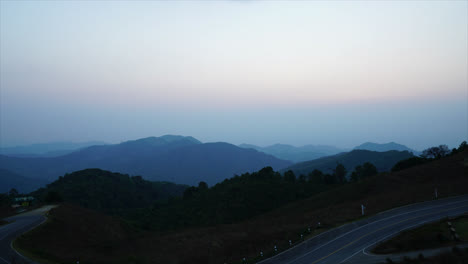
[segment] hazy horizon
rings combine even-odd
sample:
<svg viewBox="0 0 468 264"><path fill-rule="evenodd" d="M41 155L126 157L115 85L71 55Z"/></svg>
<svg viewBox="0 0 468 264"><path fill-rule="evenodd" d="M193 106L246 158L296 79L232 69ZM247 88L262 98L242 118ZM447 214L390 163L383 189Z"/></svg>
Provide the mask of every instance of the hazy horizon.
<svg viewBox="0 0 468 264"><path fill-rule="evenodd" d="M141 138L169 134L192 136L203 142L223 141L235 144L247 143L263 146L279 143L300 146L310 144L350 148L366 142L386 143L393 141L417 150L440 144L455 147L468 137L468 1L330 1L96 1L0 1L0 147L38 143L68 141L79 142L96 140L114 143Z"/></svg>

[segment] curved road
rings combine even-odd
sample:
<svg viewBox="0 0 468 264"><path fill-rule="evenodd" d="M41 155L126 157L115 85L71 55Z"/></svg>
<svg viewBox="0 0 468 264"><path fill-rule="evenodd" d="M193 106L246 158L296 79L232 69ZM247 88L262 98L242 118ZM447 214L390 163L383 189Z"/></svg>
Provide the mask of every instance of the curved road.
<svg viewBox="0 0 468 264"><path fill-rule="evenodd" d="M406 229L441 219L448 216L460 215L468 212L468 195L449 198L414 204L386 211L366 219L345 225L323 233L273 257L259 263L265 264L269 263L280 264L306 264L369 263L379 263L383 259L366 253L365 249ZM0 264L25 263L33 263L17 254L11 247L11 241L20 234L42 223L45 219L43 213L53 208L49 206L40 209L15 216L5 219L13 223L0 226Z"/></svg>
<svg viewBox="0 0 468 264"><path fill-rule="evenodd" d="M265 264L269 263L282 264L324 264L328 263L332 264L343 263L380 263L384 258L367 253L366 249L374 245L380 241L387 239L406 229L441 219L448 216L454 216L463 214L468 212L468 195L455 197L414 204L386 211L364 220L349 224L340 227L321 234L306 241L290 249L260 263Z"/></svg>
<svg viewBox="0 0 468 264"><path fill-rule="evenodd" d="M25 232L35 227L45 221L44 213L50 210L54 206L46 206L41 208L31 211L20 214L3 219L11 223L4 225L0 226L0 264L35 263L22 256L12 249L11 243L16 237Z"/></svg>

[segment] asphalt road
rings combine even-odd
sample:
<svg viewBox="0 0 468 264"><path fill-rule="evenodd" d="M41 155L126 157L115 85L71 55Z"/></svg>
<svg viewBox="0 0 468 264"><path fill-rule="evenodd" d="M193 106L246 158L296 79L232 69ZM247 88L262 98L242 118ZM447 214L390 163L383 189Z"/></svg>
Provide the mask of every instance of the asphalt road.
<svg viewBox="0 0 468 264"><path fill-rule="evenodd" d="M33 228L42 223L46 219L43 214L52 208L52 206L47 206L33 211L26 212L21 214L3 219L11 223L4 225L0 226L0 264L8 264L31 263L35 263L31 261L20 255L11 248L11 243L16 237L25 232Z"/></svg>
<svg viewBox="0 0 468 264"><path fill-rule="evenodd" d="M328 263L332 264L343 263L380 263L379 261L371 262L376 259L370 254L365 254L367 248L371 247L380 241L390 238L403 230L434 221L450 216L460 215L468 212L468 195L456 197L415 204L390 210L364 220L349 224L322 234L306 241L282 253L261 262L263 264L271 263L280 264L323 264Z"/></svg>
<svg viewBox="0 0 468 264"><path fill-rule="evenodd" d="M403 230L450 216L460 215L468 212L468 195L415 204L386 211L366 219L351 223L323 233L260 263L265 264L269 263L280 264L323 264L328 263L332 264L343 263L379 263L376 257L366 253L368 248L379 242L395 235ZM45 219L43 213L52 207L47 207L4 219L12 223L0 227L0 264L34 263L17 254L11 247L11 241L16 237L42 223Z"/></svg>

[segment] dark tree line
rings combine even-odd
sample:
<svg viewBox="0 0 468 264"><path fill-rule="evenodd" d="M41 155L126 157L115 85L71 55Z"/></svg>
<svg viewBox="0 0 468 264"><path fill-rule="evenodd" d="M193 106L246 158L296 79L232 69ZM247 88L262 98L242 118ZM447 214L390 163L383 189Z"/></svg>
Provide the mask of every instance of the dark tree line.
<svg viewBox="0 0 468 264"><path fill-rule="evenodd" d="M463 141L458 148L453 148L451 152L447 145L441 145L428 148L423 151L420 157L413 157L399 162L392 167L392 172L398 171L427 163L433 160L439 159L448 156L457 154L462 152L468 150L468 145L466 141Z"/></svg>

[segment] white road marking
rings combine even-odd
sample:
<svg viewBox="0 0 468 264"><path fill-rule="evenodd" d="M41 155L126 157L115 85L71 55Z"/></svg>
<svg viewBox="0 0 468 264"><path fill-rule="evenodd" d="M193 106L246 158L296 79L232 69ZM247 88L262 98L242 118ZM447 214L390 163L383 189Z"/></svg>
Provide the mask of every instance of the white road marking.
<svg viewBox="0 0 468 264"><path fill-rule="evenodd" d="M0 258L0 259L4 261L5 263L10 264L11 264L11 263L1 257Z"/></svg>
<svg viewBox="0 0 468 264"><path fill-rule="evenodd" d="M357 254L361 252L361 250L360 250L356 252L350 256L345 259L341 262L339 263L344 263L345 262Z"/></svg>
<svg viewBox="0 0 468 264"><path fill-rule="evenodd" d="M427 210L432 210L439 207L444 207L455 204L466 202L465 200L463 201L453 202L448 204L440 205L433 207L416 210L392 216L375 221L370 223L364 224L364 225L349 231L347 233L343 234L328 242L318 247L311 251L310 251L303 255L299 256L296 258L286 263L287 264L293 263L295 261L310 254L327 245L335 241L336 240L341 238L351 233L379 222L393 218L404 215ZM292 249L292 248L280 253L281 254Z"/></svg>

